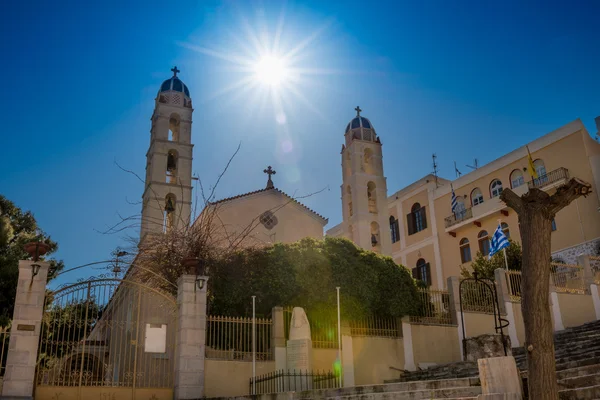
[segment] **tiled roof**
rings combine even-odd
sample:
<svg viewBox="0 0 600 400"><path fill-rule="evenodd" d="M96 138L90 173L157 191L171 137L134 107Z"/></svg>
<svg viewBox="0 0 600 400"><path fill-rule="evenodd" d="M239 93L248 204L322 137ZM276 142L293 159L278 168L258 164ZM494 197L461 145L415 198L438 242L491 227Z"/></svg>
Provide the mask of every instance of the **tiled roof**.
<svg viewBox="0 0 600 400"><path fill-rule="evenodd" d="M209 203L212 205L227 202L232 200L249 196L260 193L265 192L272 190L276 191L290 199L293 202L297 204L306 210L312 213L317 216L321 219L326 223L328 222L328 218L326 218L308 207L290 196L284 192L279 189L275 188L266 188L234 196L215 201Z"/></svg>

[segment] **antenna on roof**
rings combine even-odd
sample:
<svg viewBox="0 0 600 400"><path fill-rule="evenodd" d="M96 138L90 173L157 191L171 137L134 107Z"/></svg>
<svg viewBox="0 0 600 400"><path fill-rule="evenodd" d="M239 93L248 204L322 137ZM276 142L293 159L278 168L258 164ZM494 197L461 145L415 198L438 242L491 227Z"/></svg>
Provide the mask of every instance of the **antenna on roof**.
<svg viewBox="0 0 600 400"><path fill-rule="evenodd" d="M433 154L432 155L433 173L433 174L435 178L436 188L439 187L438 182L438 166L436 161L437 157L435 153Z"/></svg>
<svg viewBox="0 0 600 400"><path fill-rule="evenodd" d="M478 168L478 160L476 157L474 160L474 166L466 165L468 167L472 169L477 170Z"/></svg>
<svg viewBox="0 0 600 400"><path fill-rule="evenodd" d="M457 179L458 178L463 174L457 169L457 165L455 160L454 162L454 166Z"/></svg>

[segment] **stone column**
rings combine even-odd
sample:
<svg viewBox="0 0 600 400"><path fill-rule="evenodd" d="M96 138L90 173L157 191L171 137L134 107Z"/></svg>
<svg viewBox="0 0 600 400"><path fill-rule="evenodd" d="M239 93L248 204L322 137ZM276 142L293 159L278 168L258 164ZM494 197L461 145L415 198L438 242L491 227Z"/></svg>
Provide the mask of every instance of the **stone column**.
<svg viewBox="0 0 600 400"><path fill-rule="evenodd" d="M447 283L449 295L449 303L451 318L453 324L457 325L458 329L459 348L460 350L461 358L464 362L464 351L463 347L464 343L463 330L463 324L461 316L460 305L460 295L459 288L460 282L459 277L455 276L448 277ZM466 333L466 327L465 330Z"/></svg>
<svg viewBox="0 0 600 400"><path fill-rule="evenodd" d="M405 360L403 369L410 371L416 371L416 367L414 358L414 354L412 338L412 333L410 321L410 316L406 316L401 319L402 338L403 342L404 356Z"/></svg>
<svg viewBox="0 0 600 400"><path fill-rule="evenodd" d="M342 321L341 329L342 351L342 371L343 377L342 381L344 387L353 387L355 384L354 368L353 345L350 324L346 321Z"/></svg>
<svg viewBox="0 0 600 400"><path fill-rule="evenodd" d="M586 289L589 288L590 293L592 297L596 318L598 320L600 320L600 298L598 290L598 286L595 282L594 272L591 267L590 255L579 255L577 258L577 264L583 267L584 275L584 280Z"/></svg>
<svg viewBox="0 0 600 400"><path fill-rule="evenodd" d="M285 331L283 309L282 307L272 307L272 325L273 323L271 334L271 349L275 362L275 370L278 371L285 370L287 361Z"/></svg>
<svg viewBox="0 0 600 400"><path fill-rule="evenodd" d="M176 339L175 376L174 399L198 399L204 397L205 345L206 317L207 308L206 295L208 277L191 275L183 275L177 280L178 292L177 299L179 320Z"/></svg>
<svg viewBox="0 0 600 400"><path fill-rule="evenodd" d="M39 261L27 261L21 260L18 267L19 271L16 297L11 329L8 353L1 397L14 398L18 397L31 399L33 394L35 371L46 287L49 263ZM40 266L37 275L33 275L33 264Z"/></svg>
<svg viewBox="0 0 600 400"><path fill-rule="evenodd" d="M553 315L554 325L554 331L560 331L565 329L562 319L558 297L551 275L550 282L550 288L549 299L551 311Z"/></svg>
<svg viewBox="0 0 600 400"><path fill-rule="evenodd" d="M506 318L509 322L508 329L512 347L519 347L520 343L517 335L515 318L513 308L513 303L511 302L506 273L504 269L499 268L494 271L495 277L496 287L498 298L498 302L501 313L506 314Z"/></svg>

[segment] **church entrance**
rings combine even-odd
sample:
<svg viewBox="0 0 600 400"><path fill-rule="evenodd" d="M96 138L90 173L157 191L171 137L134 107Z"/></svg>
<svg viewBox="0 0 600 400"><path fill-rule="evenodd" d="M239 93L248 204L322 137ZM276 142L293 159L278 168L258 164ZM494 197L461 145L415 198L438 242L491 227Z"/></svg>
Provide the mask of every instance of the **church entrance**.
<svg viewBox="0 0 600 400"><path fill-rule="evenodd" d="M136 282L120 279L104 278L84 281L63 287L53 292L47 292L42 321L36 376L35 400L73 400L94 398L102 400L173 399L175 359L175 338L177 327L177 304L173 296Z"/></svg>

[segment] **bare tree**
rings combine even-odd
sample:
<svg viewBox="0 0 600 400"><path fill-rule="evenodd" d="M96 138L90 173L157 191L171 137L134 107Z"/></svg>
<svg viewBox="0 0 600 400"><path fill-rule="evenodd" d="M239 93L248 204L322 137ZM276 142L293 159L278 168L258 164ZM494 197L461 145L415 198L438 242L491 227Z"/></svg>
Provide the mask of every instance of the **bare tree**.
<svg viewBox="0 0 600 400"><path fill-rule="evenodd" d="M525 328L528 371L529 398L539 400L558 400L558 391L555 367L555 357L549 299L551 244L551 223L556 213L581 196L585 196L591 192L591 185L573 177L568 183L559 187L553 196L538 188L530 188L529 192L519 197L510 189L503 190L500 198L518 214L523 253L522 268L522 310Z"/></svg>

